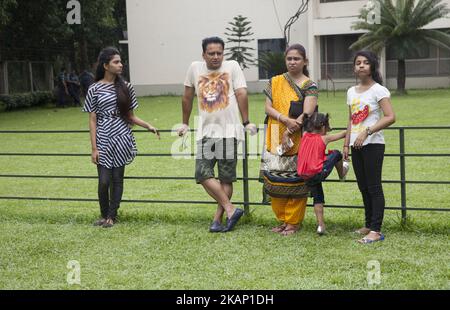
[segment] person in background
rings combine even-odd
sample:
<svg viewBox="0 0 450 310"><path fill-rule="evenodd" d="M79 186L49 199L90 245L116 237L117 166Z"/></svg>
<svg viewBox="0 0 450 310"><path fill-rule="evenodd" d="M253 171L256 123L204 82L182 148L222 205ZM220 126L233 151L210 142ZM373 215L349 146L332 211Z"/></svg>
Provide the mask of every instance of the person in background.
<svg viewBox="0 0 450 310"><path fill-rule="evenodd" d="M65 108L66 98L65 100L66 95L70 95L69 94L67 83L67 80L66 71L65 67L62 67L57 77L57 83L58 103L58 107Z"/></svg>
<svg viewBox="0 0 450 310"><path fill-rule="evenodd" d="M81 106L80 97L80 84L78 76L76 71L72 69L72 71L69 75L67 81L66 81L69 94L72 98L74 101L74 105L77 106Z"/></svg>
<svg viewBox="0 0 450 310"><path fill-rule="evenodd" d="M79 77L81 88L82 93L83 97L86 97L87 93L88 90L91 84L94 83L94 77L93 73L92 73L86 69L81 73Z"/></svg>

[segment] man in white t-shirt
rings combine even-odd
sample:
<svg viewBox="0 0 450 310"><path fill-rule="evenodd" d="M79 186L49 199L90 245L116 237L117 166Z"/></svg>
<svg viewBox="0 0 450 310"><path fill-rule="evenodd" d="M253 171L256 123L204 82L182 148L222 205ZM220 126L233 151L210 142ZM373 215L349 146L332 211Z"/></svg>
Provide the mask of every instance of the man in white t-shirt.
<svg viewBox="0 0 450 310"><path fill-rule="evenodd" d="M248 105L247 86L242 70L236 61L223 61L224 41L216 36L202 40L203 55L204 61L195 61L189 67L184 84L186 88L182 99L183 125L177 130L180 136L185 135L189 128L189 120L193 105L193 100L196 92L198 100L199 120L196 138L197 142L197 150L195 174L196 182L204 187L207 193L219 203L213 222L209 228L210 232L226 232L232 230L244 212L242 209L233 207L231 200L233 189L232 183L236 181L237 147L238 142L244 140L244 128L255 135L257 127L248 120ZM226 226L222 226L222 219L224 211L228 214ZM214 170L216 163L218 164L218 176L219 182L215 179ZM242 124L239 116L239 111L242 118Z"/></svg>

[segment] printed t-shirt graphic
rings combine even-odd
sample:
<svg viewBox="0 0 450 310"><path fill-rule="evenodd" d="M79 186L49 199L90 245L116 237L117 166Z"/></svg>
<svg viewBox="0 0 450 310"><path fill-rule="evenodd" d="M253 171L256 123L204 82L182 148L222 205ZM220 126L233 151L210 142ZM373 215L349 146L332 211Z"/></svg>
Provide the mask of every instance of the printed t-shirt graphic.
<svg viewBox="0 0 450 310"><path fill-rule="evenodd" d="M228 96L229 88L229 74L220 72L212 72L209 74L200 76L198 85L199 87L199 93L200 107L202 110L210 113L219 110L224 109L228 106L229 102Z"/></svg>

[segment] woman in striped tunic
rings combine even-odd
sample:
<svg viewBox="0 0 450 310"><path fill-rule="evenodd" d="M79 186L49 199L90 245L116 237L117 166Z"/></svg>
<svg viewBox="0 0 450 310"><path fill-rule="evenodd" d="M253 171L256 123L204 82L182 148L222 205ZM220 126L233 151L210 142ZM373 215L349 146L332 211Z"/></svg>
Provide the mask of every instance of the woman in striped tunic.
<svg viewBox="0 0 450 310"><path fill-rule="evenodd" d="M89 113L90 138L92 149L92 162L97 165L99 181L98 186L98 194L101 214L101 218L93 224L97 226L112 227L115 221L122 197L125 166L132 162L137 153L136 143L131 130L132 125L136 124L146 129L160 137L157 129L134 115L133 110L138 107L135 91L130 83L124 81L121 75L123 67L118 49L110 47L100 51L96 73L96 83L92 84L89 89L83 111ZM111 180L112 184L110 189Z"/></svg>

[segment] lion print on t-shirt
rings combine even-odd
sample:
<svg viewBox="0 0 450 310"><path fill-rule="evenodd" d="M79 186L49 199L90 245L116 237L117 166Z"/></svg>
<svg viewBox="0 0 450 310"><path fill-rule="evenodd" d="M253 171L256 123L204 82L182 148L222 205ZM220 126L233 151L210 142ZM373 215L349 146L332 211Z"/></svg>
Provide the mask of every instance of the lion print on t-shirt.
<svg viewBox="0 0 450 310"><path fill-rule="evenodd" d="M218 110L224 109L228 106L229 102L228 96L229 88L229 74L227 73L213 72L208 75L200 76L198 84L199 84L199 98L200 106L201 110L211 113Z"/></svg>

